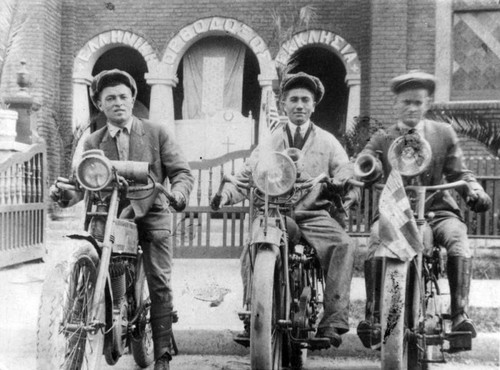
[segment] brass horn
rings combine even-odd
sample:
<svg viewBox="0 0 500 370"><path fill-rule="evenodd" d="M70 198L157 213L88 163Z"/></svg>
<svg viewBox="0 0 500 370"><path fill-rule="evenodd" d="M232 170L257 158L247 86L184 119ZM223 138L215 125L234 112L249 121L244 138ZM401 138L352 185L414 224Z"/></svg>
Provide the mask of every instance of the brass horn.
<svg viewBox="0 0 500 370"><path fill-rule="evenodd" d="M284 154L291 158L296 167L298 176L299 176L302 171L303 171L304 165L303 161L304 155L304 154L300 149L294 148L288 148L283 151L283 155Z"/></svg>
<svg viewBox="0 0 500 370"><path fill-rule="evenodd" d="M354 165L354 172L355 176L359 177L361 181L369 183L375 182L382 174L382 166L380 161L376 157L371 154L367 153L361 153L356 159Z"/></svg>
<svg viewBox="0 0 500 370"><path fill-rule="evenodd" d="M428 141L416 132L412 132L399 137L390 145L388 152L388 160L392 167L400 172L401 175L410 177L418 175L424 171L428 166L432 158L432 152L431 147Z"/></svg>

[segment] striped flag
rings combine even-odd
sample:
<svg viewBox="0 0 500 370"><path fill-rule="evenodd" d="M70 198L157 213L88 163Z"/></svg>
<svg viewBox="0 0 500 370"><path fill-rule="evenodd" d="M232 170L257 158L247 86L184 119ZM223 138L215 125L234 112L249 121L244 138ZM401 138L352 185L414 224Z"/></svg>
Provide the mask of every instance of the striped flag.
<svg viewBox="0 0 500 370"><path fill-rule="evenodd" d="M417 253L423 249L416 222L406 194L400 173L396 170L392 170L381 194L379 202L379 237L384 248L378 248L376 255L381 256L396 258L404 261L411 260Z"/></svg>
<svg viewBox="0 0 500 370"><path fill-rule="evenodd" d="M276 104L276 100L275 95L273 91L268 91L266 99L266 111L265 109L266 115L267 125L270 132L272 132L279 126L280 122L280 118L278 110Z"/></svg>

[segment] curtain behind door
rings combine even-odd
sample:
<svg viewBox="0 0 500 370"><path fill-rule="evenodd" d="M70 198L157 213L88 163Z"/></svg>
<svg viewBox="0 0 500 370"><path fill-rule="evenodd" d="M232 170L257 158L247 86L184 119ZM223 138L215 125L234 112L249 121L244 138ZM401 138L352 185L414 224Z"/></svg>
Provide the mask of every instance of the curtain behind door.
<svg viewBox="0 0 500 370"><path fill-rule="evenodd" d="M228 37L211 37L194 44L186 53L183 60L183 69L184 99L182 109L183 119L197 119L211 116L216 112L229 109L241 112L242 106L242 93L243 71L245 55L245 46L235 39Z"/></svg>

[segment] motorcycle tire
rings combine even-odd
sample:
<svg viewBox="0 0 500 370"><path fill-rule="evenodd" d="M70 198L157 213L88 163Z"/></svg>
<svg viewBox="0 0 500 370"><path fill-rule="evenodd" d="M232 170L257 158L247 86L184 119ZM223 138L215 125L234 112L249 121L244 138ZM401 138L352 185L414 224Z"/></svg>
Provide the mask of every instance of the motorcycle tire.
<svg viewBox="0 0 500 370"><path fill-rule="evenodd" d="M286 334L278 328L278 321L284 317L284 303L285 293L278 263L279 252L275 249L261 249L258 250L255 262L252 279L251 315L250 332L250 355L251 369L255 370L266 369L271 370L276 369L280 369L289 362L285 357L287 352L284 350L287 345L287 341Z"/></svg>
<svg viewBox="0 0 500 370"><path fill-rule="evenodd" d="M409 268L409 262L403 262L399 260L391 259L387 259L384 273L382 294L381 301L381 332L382 336L381 341L381 368L387 370L400 370L407 369L408 356L408 343L406 335L405 318L407 306L406 297L407 283L407 279Z"/></svg>
<svg viewBox="0 0 500 370"><path fill-rule="evenodd" d="M37 369L42 370L50 369L73 370L95 370L100 368L100 364L103 356L104 334L103 330L98 330L94 333L87 332L82 329L67 331L63 330L66 324L78 325L82 328L91 322L90 312L97 276L97 268L99 261L97 253L92 245L84 244L78 248L70 262L64 261L57 264L44 281L39 309L37 332ZM103 298L100 311L101 317L94 318L101 322L105 322L105 303Z"/></svg>
<svg viewBox="0 0 500 370"><path fill-rule="evenodd" d="M154 350L151 325L150 320L150 307L147 307L141 315L137 324L136 329L130 342L132 354L137 365L142 368L146 368L154 361ZM141 264L137 270L136 277L140 292L140 300L137 304L137 309L146 304L150 299L148 286L145 274L140 272L143 268L142 261Z"/></svg>
<svg viewBox="0 0 500 370"><path fill-rule="evenodd" d="M422 360L425 356L421 346L426 345L411 332L410 327L414 326L414 322L419 318L422 309L420 302L414 305L413 288L415 283L411 280L415 274L411 272L410 266L410 262L404 262L393 259L387 259L383 283L383 296L381 300L381 328L382 332L381 353L381 368L389 370L428 370L428 364Z"/></svg>

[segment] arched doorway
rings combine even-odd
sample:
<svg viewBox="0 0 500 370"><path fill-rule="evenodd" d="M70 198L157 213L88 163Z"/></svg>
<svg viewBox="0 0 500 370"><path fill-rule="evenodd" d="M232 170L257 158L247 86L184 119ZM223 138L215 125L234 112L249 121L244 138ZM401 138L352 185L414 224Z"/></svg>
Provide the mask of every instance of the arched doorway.
<svg viewBox="0 0 500 370"><path fill-rule="evenodd" d="M124 46L117 46L103 53L97 60L92 70L93 77L104 70L117 69L123 70L129 73L136 81L138 91L133 113L136 116L142 118L148 118L149 114L150 97L151 93L151 87L147 84L144 76L147 71L147 65L142 55L136 50L132 48ZM91 131L92 132L102 127L106 123L106 119L102 112L99 112L97 108L90 102L90 109Z"/></svg>
<svg viewBox="0 0 500 370"><path fill-rule="evenodd" d="M300 32L296 34L289 40L282 45L275 59L277 66L283 67L295 62L299 64L292 71L304 71L316 76L322 80L326 90L325 100L321 102L312 118L319 125L340 138L344 133L353 130L355 126L355 119L360 113L360 99L361 67L357 52L350 43L339 35L327 30L316 29Z"/></svg>
<svg viewBox="0 0 500 370"><path fill-rule="evenodd" d="M199 39L187 48L177 67L178 82L173 91L175 126L176 137L183 148L189 160L210 159L237 150L248 149L257 141L261 94L261 87L259 83L259 63L254 53L246 44L234 37L210 34Z"/></svg>
<svg viewBox="0 0 500 370"><path fill-rule="evenodd" d="M325 88L325 93L322 100L315 110L311 118L315 124L338 137L345 132L345 127L348 97L348 87L345 81L346 77L346 70L344 64L336 54L330 50L319 46L309 46L301 49L294 54L289 63L293 63L297 65L290 72L295 73L301 71L318 77L322 82Z"/></svg>

